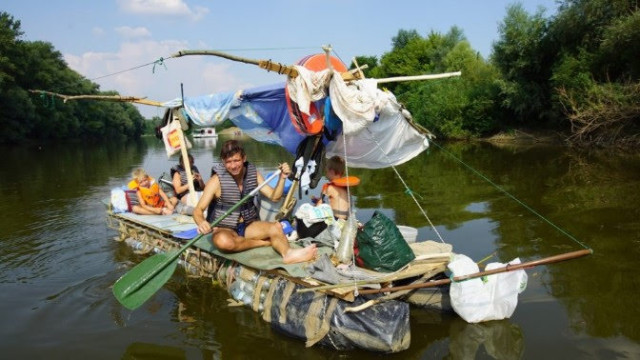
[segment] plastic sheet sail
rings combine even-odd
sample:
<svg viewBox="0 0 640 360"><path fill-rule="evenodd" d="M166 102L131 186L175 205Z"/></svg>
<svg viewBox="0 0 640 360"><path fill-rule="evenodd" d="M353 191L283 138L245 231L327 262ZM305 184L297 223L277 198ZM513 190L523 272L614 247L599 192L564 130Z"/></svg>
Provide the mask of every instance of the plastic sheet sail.
<svg viewBox="0 0 640 360"><path fill-rule="evenodd" d="M349 167L377 169L402 164L418 155L429 147L428 134L421 132L411 120L409 112L398 103L391 92L378 90L374 79L356 80L347 85L336 70L334 76L327 82L328 90L317 90L307 97L299 94L309 87L297 85L290 81L228 93L219 93L176 100L162 104L172 109L173 117L181 117L197 127L216 127L228 118L247 135L258 141L278 145L295 154L297 147L305 137L323 133L323 142L326 146L326 156L338 155L344 157ZM323 76L311 71L306 77L314 78L309 82L322 81ZM298 103L286 96L297 93ZM298 70L302 74L309 71L302 67ZM329 70L323 70L326 78Z"/></svg>

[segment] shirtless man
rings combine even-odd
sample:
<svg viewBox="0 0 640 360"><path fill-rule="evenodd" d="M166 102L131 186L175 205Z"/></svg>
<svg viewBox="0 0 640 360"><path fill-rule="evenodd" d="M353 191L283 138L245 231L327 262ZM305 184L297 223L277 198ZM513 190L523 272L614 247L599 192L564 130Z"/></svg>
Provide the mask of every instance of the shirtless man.
<svg viewBox="0 0 640 360"><path fill-rule="evenodd" d="M258 220L258 210L253 201L249 200L218 223L217 227L211 228L209 221L203 217L204 211L209 208L209 216L211 220L218 218L264 181L263 177L256 169L254 165L246 161L246 154L241 144L236 140L228 140L223 144L220 155L224 166L216 169L216 173L207 182L201 198L196 206L193 216L198 228L198 232L202 234L213 232L213 243L222 252L238 252L257 247L272 246L282 257L284 263L296 263L303 262L313 259L317 253L317 247L313 245L300 249L291 249L279 222L266 222ZM284 180L290 173L290 168L288 164L284 163L279 167L282 172L275 189L267 185L261 188L262 195L274 201L278 201L282 197L284 186Z"/></svg>

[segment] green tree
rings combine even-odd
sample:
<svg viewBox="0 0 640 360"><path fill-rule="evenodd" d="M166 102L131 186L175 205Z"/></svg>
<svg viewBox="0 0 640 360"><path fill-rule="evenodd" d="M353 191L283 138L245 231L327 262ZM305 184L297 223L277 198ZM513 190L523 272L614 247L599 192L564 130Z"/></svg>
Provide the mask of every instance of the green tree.
<svg viewBox="0 0 640 360"><path fill-rule="evenodd" d="M537 126L544 125L544 120L549 120L551 113L549 112L550 96L549 86L547 81L551 75L551 66L553 59L546 36L548 24L543 15L545 10L539 10L535 15L529 15L523 8L520 3L508 7L505 19L498 27L500 38L493 46L492 62L501 72L503 79L500 83L500 104L507 111L506 118L513 118L513 125L532 125Z"/></svg>
<svg viewBox="0 0 640 360"><path fill-rule="evenodd" d="M40 41L28 42L21 40L20 21L16 20L8 13L0 12L0 109L0 119L3 125L3 130L0 134L0 143L17 143L26 140L94 139L135 138L141 136L145 121L133 105L120 103L88 101L70 101L65 103L49 95L41 94L31 94L30 90L39 89L71 95L86 94L99 94L99 87L69 68L60 53L49 43Z"/></svg>

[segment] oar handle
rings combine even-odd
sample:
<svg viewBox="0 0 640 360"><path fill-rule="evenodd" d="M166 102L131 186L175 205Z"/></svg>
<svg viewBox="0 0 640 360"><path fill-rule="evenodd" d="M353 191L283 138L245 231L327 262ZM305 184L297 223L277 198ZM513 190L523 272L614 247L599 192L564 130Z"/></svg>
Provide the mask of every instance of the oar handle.
<svg viewBox="0 0 640 360"><path fill-rule="evenodd" d="M179 257L181 253L185 251L206 234L200 234L189 241L176 252L167 258L167 260L160 264L137 281L133 283L122 292L123 297L139 289L157 274ZM274 178L280 174L282 170L278 169L263 182L223 214L210 224L212 228L234 211L245 202L249 199L254 196L266 185Z"/></svg>

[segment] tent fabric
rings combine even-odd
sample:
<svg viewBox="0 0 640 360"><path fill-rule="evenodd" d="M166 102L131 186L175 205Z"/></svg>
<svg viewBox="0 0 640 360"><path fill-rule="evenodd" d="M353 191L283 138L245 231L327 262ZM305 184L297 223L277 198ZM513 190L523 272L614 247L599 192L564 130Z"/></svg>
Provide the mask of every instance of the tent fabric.
<svg viewBox="0 0 640 360"><path fill-rule="evenodd" d="M191 120L198 126L216 126L221 124L226 119L232 104L236 96L234 93L230 93L219 93L202 96L187 98L184 101L184 109Z"/></svg>
<svg viewBox="0 0 640 360"><path fill-rule="evenodd" d="M343 131L334 141L324 140L327 149L326 156L338 155L344 157L350 167L363 168L382 168L402 164L424 151L429 145L427 137L416 130L407 120L404 109L397 102L393 94L376 89L375 80L361 80L348 85L334 72L329 90L331 101L320 100L315 103L323 114L325 104L330 104L332 110L342 122ZM255 140L284 147L290 153L295 154L298 144L306 137L295 129L288 112L285 95L285 82L247 89L234 93L220 93L184 99L184 108L191 121L198 126L217 126L228 118L246 134ZM346 152L344 144L346 139Z"/></svg>
<svg viewBox="0 0 640 360"><path fill-rule="evenodd" d="M337 116L343 121L343 130L345 134L350 135L357 133L369 125L375 119L377 99L376 93L378 90L375 83L370 81L357 81L347 85L341 77L337 71L331 79L330 96L332 100L332 107Z"/></svg>
<svg viewBox="0 0 640 360"><path fill-rule="evenodd" d="M286 103L284 87L285 82L244 90L239 98L239 105L231 109L229 116L233 123L245 132L249 136L258 141L274 144L281 146L291 153L295 155L298 144L306 137L296 131L292 122L291 122Z"/></svg>
<svg viewBox="0 0 640 360"><path fill-rule="evenodd" d="M375 169L399 165L413 158L428 148L429 144L427 137L416 130L404 117L401 111L401 107L392 96L379 114L379 118L364 130L354 135L346 136L342 132L334 142L330 142L326 147L326 156L330 157L335 155L342 156L347 155L346 161L349 167ZM345 141L347 151L345 152Z"/></svg>

